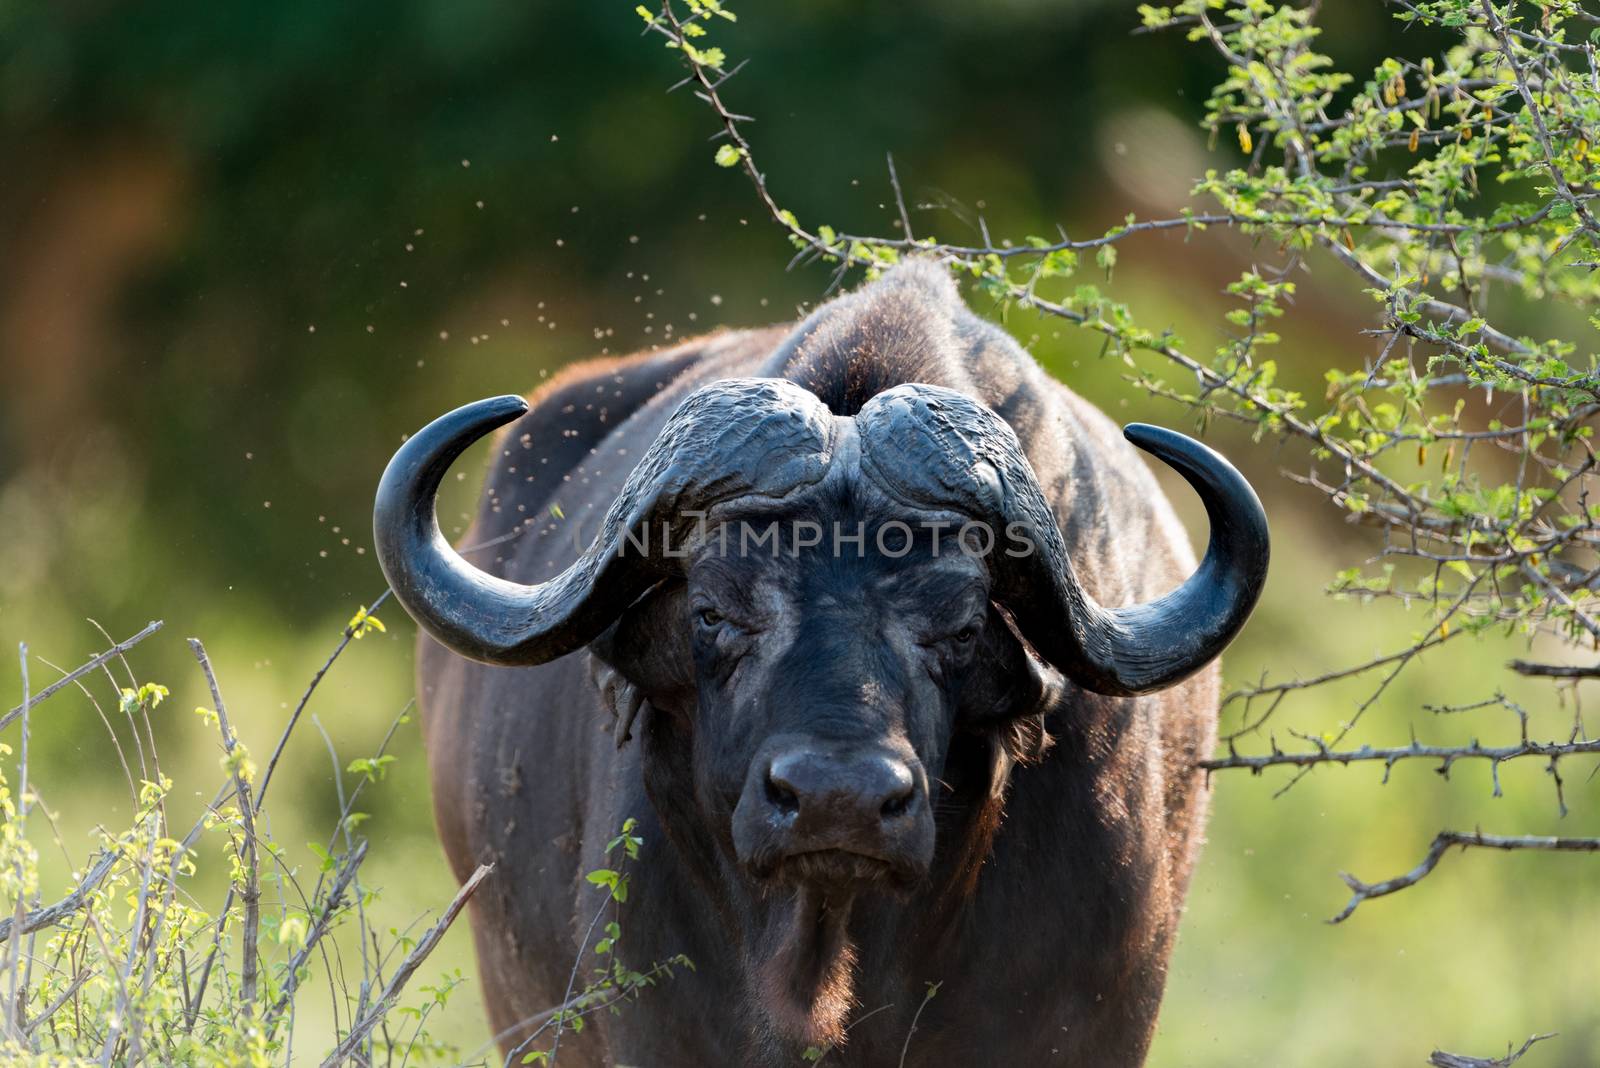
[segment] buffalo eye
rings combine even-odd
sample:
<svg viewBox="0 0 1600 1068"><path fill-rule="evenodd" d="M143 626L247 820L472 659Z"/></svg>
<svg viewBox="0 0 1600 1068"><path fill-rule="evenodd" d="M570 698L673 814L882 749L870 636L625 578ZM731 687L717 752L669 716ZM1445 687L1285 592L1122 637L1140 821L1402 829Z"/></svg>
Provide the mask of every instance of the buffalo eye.
<svg viewBox="0 0 1600 1068"><path fill-rule="evenodd" d="M953 632L946 631L942 635L924 640L921 644L930 649L942 649L947 653L956 653L964 657L974 646L980 631L980 623L970 623Z"/></svg>
<svg viewBox="0 0 1600 1068"><path fill-rule="evenodd" d="M704 608L699 611L697 615L698 621L704 626L708 628L716 627L725 621L726 617L714 609L710 608Z"/></svg>

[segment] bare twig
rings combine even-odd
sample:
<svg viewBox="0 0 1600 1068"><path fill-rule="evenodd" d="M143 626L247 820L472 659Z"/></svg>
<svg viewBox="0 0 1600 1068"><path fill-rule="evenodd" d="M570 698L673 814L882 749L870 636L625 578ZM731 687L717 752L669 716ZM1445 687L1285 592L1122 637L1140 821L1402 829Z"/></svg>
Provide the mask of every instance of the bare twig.
<svg viewBox="0 0 1600 1068"><path fill-rule="evenodd" d="M323 664L313 676L298 702L277 742L264 770L256 796L255 806L258 812L263 806L266 792L280 758L299 719L321 681L357 634L357 626L347 625L344 629L341 639ZM386 588L365 611L370 616L391 596L392 591Z"/></svg>
<svg viewBox="0 0 1600 1068"><path fill-rule="evenodd" d="M1527 1039L1519 1049L1512 1051L1509 1047L1506 1055L1499 1058L1481 1058L1450 1053L1436 1049L1430 1056L1429 1064L1437 1068L1509 1068L1530 1051L1535 1044L1555 1037L1554 1033L1534 1035Z"/></svg>
<svg viewBox="0 0 1600 1068"><path fill-rule="evenodd" d="M20 930L25 934L57 925L85 907L94 891L110 872L119 858L116 852L105 852L84 875L72 892L53 904L29 911L21 919ZM18 927L17 919L13 917L0 922L0 942L8 941Z"/></svg>
<svg viewBox="0 0 1600 1068"><path fill-rule="evenodd" d="M115 1009L108 1027L101 1055L101 1068L109 1068L115 1059L125 1026L130 1031L138 1026L138 1018L131 1019L129 1010L134 1002L128 989L148 913L149 893L154 870L153 845L147 845L143 857L142 871L127 955L118 974L118 991ZM153 825L159 816L153 810L143 817ZM154 826L147 828L147 836L153 844ZM93 920L92 910L88 915Z"/></svg>
<svg viewBox="0 0 1600 1068"><path fill-rule="evenodd" d="M886 158L888 173L903 230L904 238L909 242L914 242L914 238L907 208L896 169L892 153L887 153Z"/></svg>
<svg viewBox="0 0 1600 1068"><path fill-rule="evenodd" d="M82 986L94 973L92 969L85 968L80 970L56 998L25 1025L25 1034L30 1035L40 1026L52 1018L55 1014Z"/></svg>
<svg viewBox="0 0 1600 1068"><path fill-rule="evenodd" d="M637 985L625 985L618 988L608 997L597 999L593 990L581 991L560 1004L519 1020L495 1033L466 1059L466 1063L474 1063L496 1045L529 1028L536 1028L504 1061L508 1068L516 1063L518 1055L558 1019L570 1020L589 1016L623 1002L636 994ZM662 974L670 974L676 960L657 962L640 976L644 980L653 980ZM893 1006L882 1006L867 1016Z"/></svg>
<svg viewBox="0 0 1600 1068"><path fill-rule="evenodd" d="M1407 746L1387 747L1364 746L1353 750L1336 750L1325 745L1309 750L1290 752L1275 750L1267 754L1245 755L1230 752L1228 756L1201 761L1197 766L1207 771L1247 769L1257 773L1267 768L1280 766L1311 767L1323 764L1345 765L1364 762L1382 762L1388 767L1407 759L1438 759L1446 769L1458 760L1480 759L1498 763L1525 757L1557 758L1582 755L1600 754L1600 740L1580 740L1563 743L1526 740L1512 745L1495 747L1483 746L1475 740L1463 746L1426 745L1416 741ZM1315 744L1321 739L1309 738Z"/></svg>
<svg viewBox="0 0 1600 1068"><path fill-rule="evenodd" d="M1539 663L1518 659L1508 661L1507 668L1524 676L1575 679L1600 678L1600 665L1571 665Z"/></svg>
<svg viewBox="0 0 1600 1068"><path fill-rule="evenodd" d="M29 803L28 783L31 697L28 667L28 646L23 642L18 646L23 700L19 708L22 721L18 795L16 820L21 833L25 835ZM8 968L10 986L4 1009L4 1035L22 1039L25 1033L21 997L25 996L20 970L21 957L20 938L10 941ZM25 918L27 901L23 851L19 851L16 862L16 902L12 923L14 927L21 927Z"/></svg>
<svg viewBox="0 0 1600 1068"><path fill-rule="evenodd" d="M927 984L925 995L914 1014L904 1040L898 1064L900 1068L904 1068L912 1039L917 1031L920 1018L926 1008L936 995L943 982L931 982Z"/></svg>
<svg viewBox="0 0 1600 1068"><path fill-rule="evenodd" d="M308 932L304 943L289 962L283 988L277 1001L263 1016L263 1026L269 1028L291 1005L300 982L300 974L318 943L330 928L343 903L343 898L365 857L368 845L364 839L342 858L335 878L324 901L322 909Z"/></svg>
<svg viewBox="0 0 1600 1068"><path fill-rule="evenodd" d="M260 891L253 797L250 786L237 762L230 761L242 828L242 853L244 885L240 892L245 914L244 920L241 971L240 1012L247 1017L254 1014L258 971L258 944L260 917ZM215 706L227 756L233 758L239 745L231 727L216 677L202 643L191 637L189 643L207 681Z"/></svg>
<svg viewBox="0 0 1600 1068"><path fill-rule="evenodd" d="M31 707L38 704L61 689L100 667L108 661L122 655L143 640L153 634L163 626L163 621L152 621L140 632L96 656L89 661L34 694L22 705L12 708L0 718L0 729L3 729L21 715L25 707Z"/></svg>
<svg viewBox="0 0 1600 1068"><path fill-rule="evenodd" d="M1600 838L1582 838L1490 835L1479 832L1462 832L1445 830L1436 836L1423 860L1407 873L1379 883L1367 884L1347 873L1340 874L1354 892L1350 902L1328 922L1336 924L1344 921L1365 901L1397 892L1414 885L1430 874L1451 846L1489 848L1512 851L1600 852Z"/></svg>
<svg viewBox="0 0 1600 1068"><path fill-rule="evenodd" d="M345 1037L322 1063L322 1068L333 1068L347 1060L361 1045L372 1028L377 1025L388 1011L414 973L432 951L482 882L495 869L493 864L480 865L462 886L441 917L421 938L396 971L380 996L367 1013L355 1022Z"/></svg>

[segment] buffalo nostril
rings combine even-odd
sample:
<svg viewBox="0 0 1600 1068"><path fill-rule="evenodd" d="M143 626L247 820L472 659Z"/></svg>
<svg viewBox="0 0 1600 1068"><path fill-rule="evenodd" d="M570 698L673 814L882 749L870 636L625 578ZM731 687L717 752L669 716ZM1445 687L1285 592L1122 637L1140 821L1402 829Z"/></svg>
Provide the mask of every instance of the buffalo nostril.
<svg viewBox="0 0 1600 1068"><path fill-rule="evenodd" d="M880 808L880 813L883 818L890 819L904 815L909 809L914 796L914 790L910 785L893 794L884 800Z"/></svg>
<svg viewBox="0 0 1600 1068"><path fill-rule="evenodd" d="M769 772L765 786L766 797L770 804L784 814L793 814L799 810L800 800L794 788L787 782Z"/></svg>

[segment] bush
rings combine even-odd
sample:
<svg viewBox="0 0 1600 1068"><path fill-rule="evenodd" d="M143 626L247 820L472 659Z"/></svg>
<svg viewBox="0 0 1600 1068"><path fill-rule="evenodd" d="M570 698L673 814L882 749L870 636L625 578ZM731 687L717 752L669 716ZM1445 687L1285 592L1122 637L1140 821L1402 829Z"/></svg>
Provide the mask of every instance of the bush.
<svg viewBox="0 0 1600 1068"><path fill-rule="evenodd" d="M490 868L480 868L421 937L379 927L372 910L378 894L361 884L360 869L369 848L356 832L364 817L354 806L365 790L382 779L393 756L384 751L409 712L398 715L378 753L344 768L356 777L348 793L339 777L340 819L325 844L309 843L309 859L298 859L271 834L263 812L273 770L319 682L348 644L384 627L363 607L350 622L332 656L304 693L264 768L237 739L204 646L189 640L212 696L209 705L193 709L199 724L218 733L222 779L200 819L185 831L168 822L168 803L177 785L162 771L151 714L171 697L165 685L136 682L123 654L161 627L157 622L36 694L27 694L29 658L23 646L24 701L2 721L22 720L15 787L0 774L0 892L10 918L0 922L0 1048L11 1063L224 1066L283 1064L294 1048L296 1013L308 975L321 967L345 1018L339 1043L321 1059L324 1064L454 1060L456 1052L429 1037L428 1014L447 1003L459 972L422 987L413 1004L401 1001L406 987ZM48 829L52 847L67 850L39 784L28 778L32 707L75 681L100 711L137 801L129 827L100 830L98 855L73 874L70 892L47 904L40 893L38 831ZM80 680L119 661L129 677L109 715ZM227 866L226 893L215 911L201 904L200 866L220 860ZM123 749L110 717L120 717L131 731L132 753ZM347 976L339 953L358 955L360 972Z"/></svg>

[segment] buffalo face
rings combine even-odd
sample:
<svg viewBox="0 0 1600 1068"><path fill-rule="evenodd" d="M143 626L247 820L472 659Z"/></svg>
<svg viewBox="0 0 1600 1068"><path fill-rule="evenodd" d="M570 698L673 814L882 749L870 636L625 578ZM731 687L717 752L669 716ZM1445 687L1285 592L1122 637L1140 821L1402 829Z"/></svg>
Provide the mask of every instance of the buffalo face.
<svg viewBox="0 0 1600 1068"><path fill-rule="evenodd" d="M1052 672L1029 653L991 598L990 561L948 516L914 516L866 484L843 480L818 492L808 510L729 519L700 531L681 576L652 591L591 647L648 702L646 774L674 808L674 820L694 823L716 850L761 1011L782 1038L810 1043L836 1040L848 1005L853 954L846 924L861 894L901 896L927 881L935 852L935 819L950 748L965 734L988 734L1042 707Z"/></svg>
<svg viewBox="0 0 1600 1068"><path fill-rule="evenodd" d="M696 752L703 766L700 794L715 800L740 866L754 879L787 884L813 884L845 893L864 883L906 888L927 874L935 842L929 782L938 778L988 608L988 579L981 564L949 546L939 560L923 552L894 559L870 549L857 556L850 545L836 555L828 543L775 558L722 558L713 544L689 570L685 595L696 688Z"/></svg>

